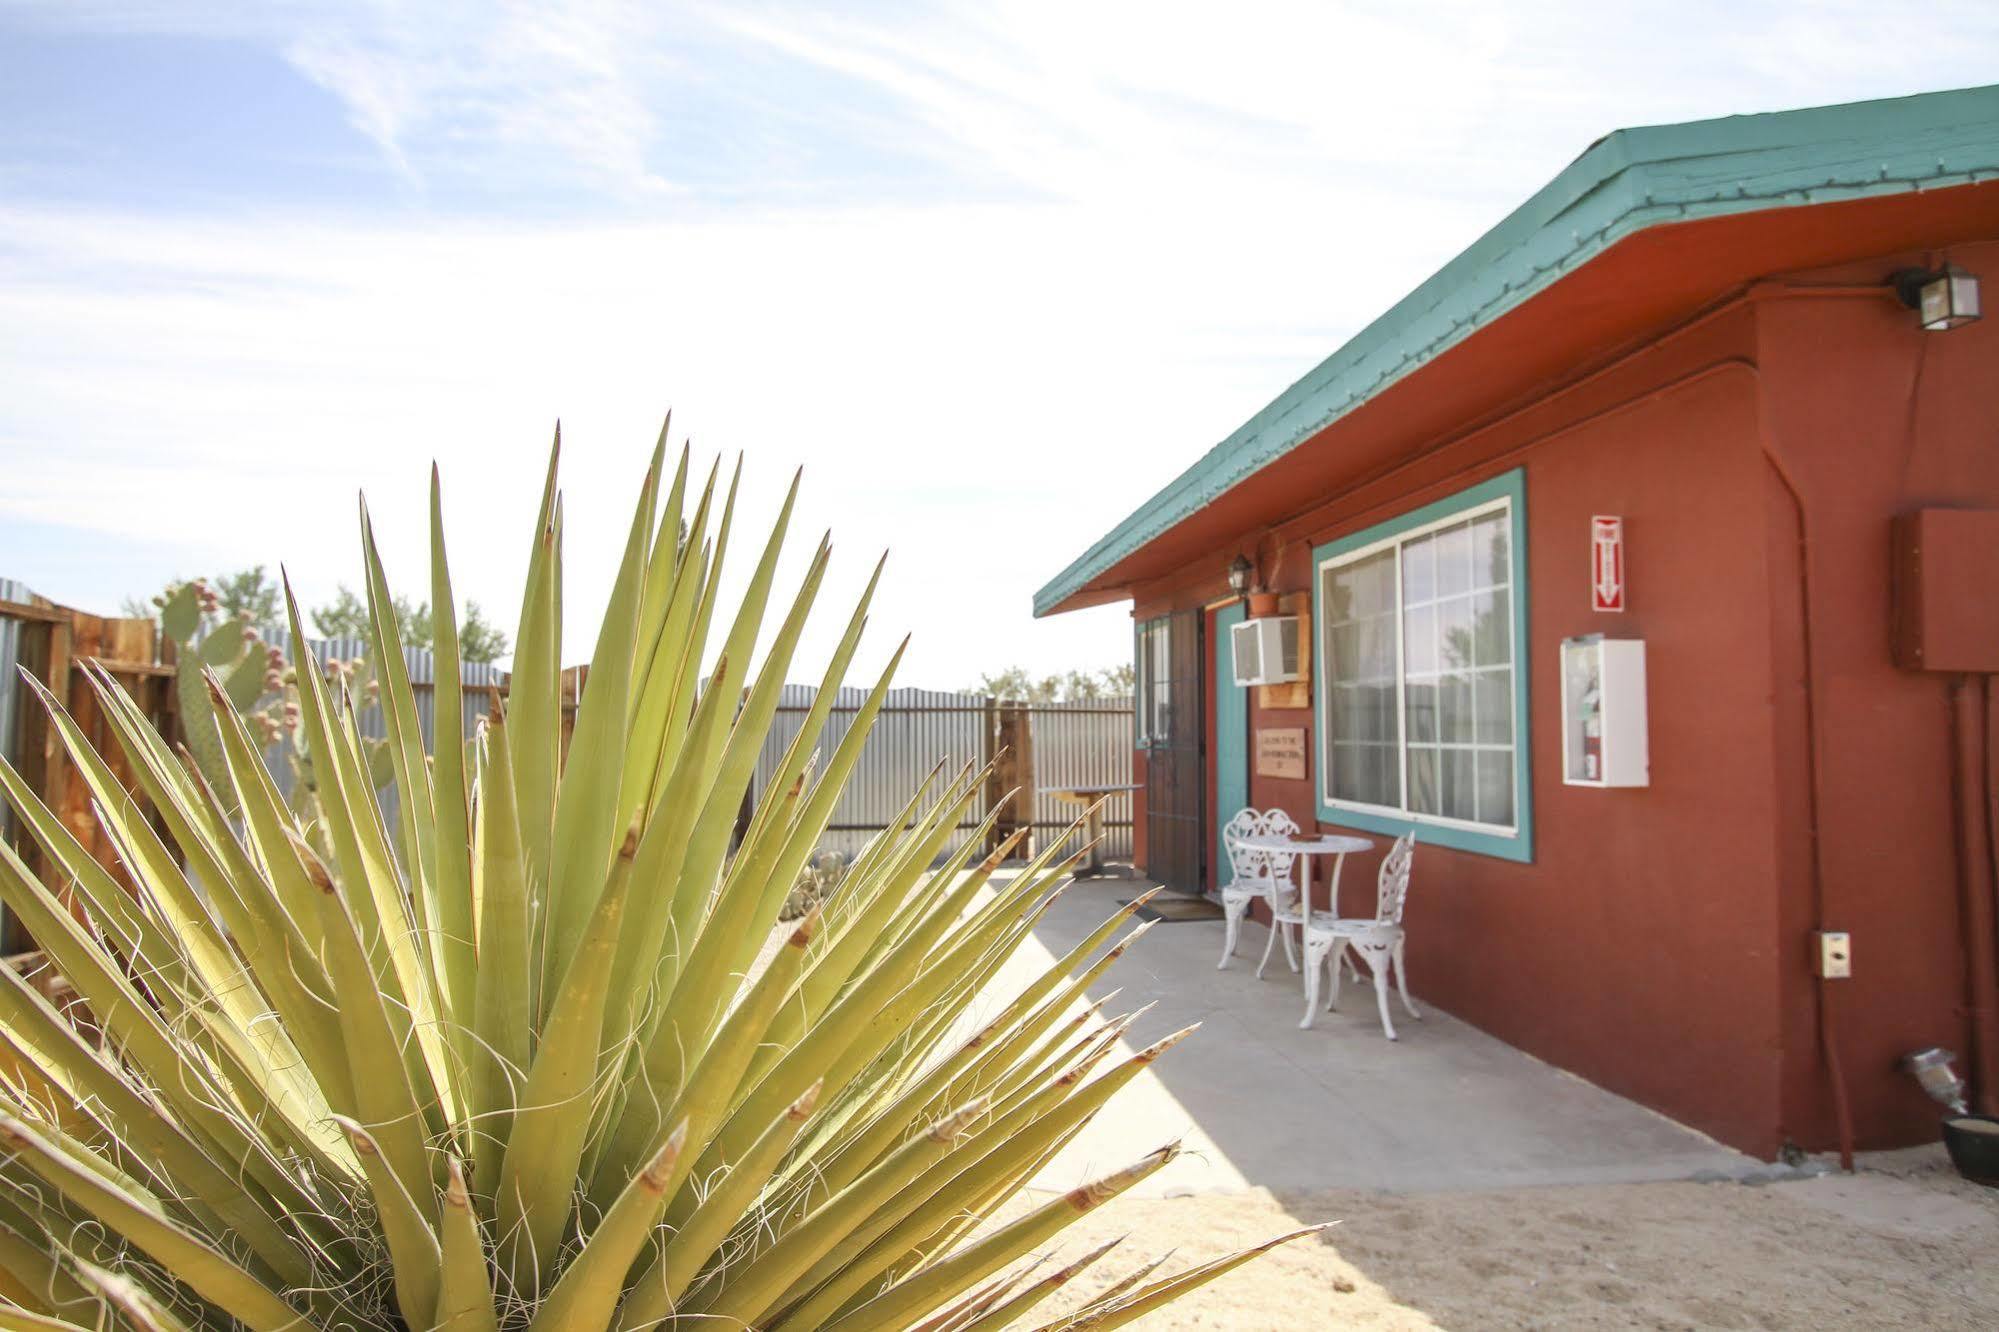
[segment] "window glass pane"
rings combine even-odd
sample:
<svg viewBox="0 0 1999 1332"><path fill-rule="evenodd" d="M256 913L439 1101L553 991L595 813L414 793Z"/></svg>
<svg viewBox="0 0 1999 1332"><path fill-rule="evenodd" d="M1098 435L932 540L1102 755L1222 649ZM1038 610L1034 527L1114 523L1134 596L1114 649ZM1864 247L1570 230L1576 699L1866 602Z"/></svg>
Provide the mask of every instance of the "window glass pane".
<svg viewBox="0 0 1999 1332"><path fill-rule="evenodd" d="M1358 771L1358 757L1361 752L1361 746L1339 740L1331 748L1331 761L1330 787L1335 798L1345 800L1361 800L1362 785Z"/></svg>
<svg viewBox="0 0 1999 1332"><path fill-rule="evenodd" d="M1510 592L1504 588L1477 593L1473 599L1472 633L1475 664L1480 666L1511 665L1510 646Z"/></svg>
<svg viewBox="0 0 1999 1332"><path fill-rule="evenodd" d="M1396 771L1397 749L1394 745L1336 743L1333 748L1334 760L1333 787L1335 798L1396 808L1400 804L1398 775Z"/></svg>
<svg viewBox="0 0 1999 1332"><path fill-rule="evenodd" d="M1356 627L1358 631L1358 646L1357 677L1366 680L1394 679L1395 669L1394 623L1392 615L1379 615L1359 622Z"/></svg>
<svg viewBox="0 0 1999 1332"><path fill-rule="evenodd" d="M1148 655L1148 735L1153 744L1164 745L1172 740L1172 693L1170 671L1170 618L1160 617L1150 622L1146 636Z"/></svg>
<svg viewBox="0 0 1999 1332"><path fill-rule="evenodd" d="M1480 671L1474 678L1476 741L1482 744L1510 744L1512 740L1512 671L1503 669Z"/></svg>
<svg viewBox="0 0 1999 1332"><path fill-rule="evenodd" d="M1397 738L1394 727L1393 708L1394 692L1391 686L1379 685L1344 686L1336 686L1334 716L1335 740L1344 743L1394 743Z"/></svg>
<svg viewBox="0 0 1999 1332"><path fill-rule="evenodd" d="M1408 753L1409 809L1416 813L1435 814L1440 812L1437 784L1437 749L1427 746L1411 746Z"/></svg>
<svg viewBox="0 0 1999 1332"><path fill-rule="evenodd" d="M1334 685L1331 689L1330 723L1332 730L1332 738L1337 742L1351 742L1362 738L1363 724L1360 713L1360 688L1350 685Z"/></svg>
<svg viewBox="0 0 1999 1332"><path fill-rule="evenodd" d="M1437 577L1438 596L1449 596L1470 590L1472 583L1472 559L1470 525L1466 523L1440 529L1433 537L1436 549Z"/></svg>
<svg viewBox="0 0 1999 1332"><path fill-rule="evenodd" d="M1443 748L1439 751L1440 765L1440 813L1447 818L1475 821L1477 817L1474 784L1474 752L1468 749Z"/></svg>
<svg viewBox="0 0 1999 1332"><path fill-rule="evenodd" d="M1454 673L1441 677L1439 689L1439 738L1446 743L1472 743L1474 730L1472 708L1473 704L1471 678L1468 674Z"/></svg>
<svg viewBox="0 0 1999 1332"><path fill-rule="evenodd" d="M1510 581L1508 511L1503 509L1482 516L1473 523L1474 584L1479 587L1506 586Z"/></svg>
<svg viewBox="0 0 1999 1332"><path fill-rule="evenodd" d="M1438 687L1434 680L1417 681L1411 680L1405 684L1404 692L1407 718L1406 737L1410 743L1433 742L1437 739Z"/></svg>
<svg viewBox="0 0 1999 1332"><path fill-rule="evenodd" d="M1434 672L1437 668L1436 635L1436 612L1433 607L1425 606L1408 610L1404 616L1404 632L1403 649L1405 674L1413 676Z"/></svg>
<svg viewBox="0 0 1999 1332"><path fill-rule="evenodd" d="M1403 575L1403 596L1406 605L1431 601L1435 595L1435 552L1433 539L1424 536L1408 543L1402 547Z"/></svg>
<svg viewBox="0 0 1999 1332"><path fill-rule="evenodd" d="M1374 803L1392 807L1401 807L1403 803L1401 790L1400 751L1399 745L1391 743L1373 747L1374 762L1372 775L1374 780Z"/></svg>
<svg viewBox="0 0 1999 1332"><path fill-rule="evenodd" d="M1370 732L1368 738L1374 741L1392 746L1398 744L1399 738L1396 715L1397 691L1392 682L1369 687L1370 706L1369 710Z"/></svg>
<svg viewBox="0 0 1999 1332"><path fill-rule="evenodd" d="M1331 677L1336 680L1352 680L1358 678L1360 649L1359 644L1360 630L1358 625L1353 623L1335 624L1330 631L1330 664Z"/></svg>
<svg viewBox="0 0 1999 1332"><path fill-rule="evenodd" d="M1476 753L1477 819L1483 823L1511 826L1513 822L1513 753L1509 750L1483 750Z"/></svg>
<svg viewBox="0 0 1999 1332"><path fill-rule="evenodd" d="M1443 668L1464 668L1473 665L1472 623L1472 603L1470 597L1457 597L1438 603L1436 610L1440 662Z"/></svg>
<svg viewBox="0 0 1999 1332"><path fill-rule="evenodd" d="M1149 745L1152 689L1152 666L1155 622L1147 621L1140 624L1137 635L1134 683L1134 715L1139 745Z"/></svg>
<svg viewBox="0 0 1999 1332"><path fill-rule="evenodd" d="M1395 579L1395 550L1390 548L1336 570L1336 580L1352 587L1351 618L1361 618L1389 613L1393 610Z"/></svg>
<svg viewBox="0 0 1999 1332"><path fill-rule="evenodd" d="M1379 767L1376 747L1372 745L1358 745L1352 748L1352 761L1354 799L1376 804L1382 803L1379 778Z"/></svg>

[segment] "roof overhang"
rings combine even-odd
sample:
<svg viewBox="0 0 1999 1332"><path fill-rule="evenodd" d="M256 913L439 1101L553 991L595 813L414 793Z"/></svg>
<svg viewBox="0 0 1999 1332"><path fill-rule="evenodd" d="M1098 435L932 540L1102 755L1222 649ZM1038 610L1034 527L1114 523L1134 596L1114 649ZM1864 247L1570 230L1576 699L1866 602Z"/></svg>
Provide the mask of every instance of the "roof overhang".
<svg viewBox="0 0 1999 1332"><path fill-rule="evenodd" d="M1636 340L1763 276L1989 236L1999 224L1999 86L1892 100L1620 131L1596 143L1555 180L1182 473L1035 594L1037 617L1111 602L1247 530L1285 516L1272 507L1325 478L1324 458L1360 445L1414 448L1541 383L1555 383L1603 349Z"/></svg>

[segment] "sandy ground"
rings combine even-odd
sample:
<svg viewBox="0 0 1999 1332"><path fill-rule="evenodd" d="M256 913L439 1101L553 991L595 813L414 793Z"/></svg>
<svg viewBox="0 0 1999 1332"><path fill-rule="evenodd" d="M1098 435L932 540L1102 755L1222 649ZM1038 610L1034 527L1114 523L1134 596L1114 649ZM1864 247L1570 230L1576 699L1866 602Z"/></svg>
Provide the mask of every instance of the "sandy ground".
<svg viewBox="0 0 1999 1332"><path fill-rule="evenodd" d="M1397 1196L1346 1191L1280 1196L1265 1191L1116 1200L1071 1229L1061 1251L1065 1257L1130 1230L1133 1238L1078 1281L1077 1301L1129 1271L1142 1256L1179 1246L1169 1272L1304 1223L1339 1219L1334 1228L1275 1251L1135 1325L1146 1329L1491 1328L1791 1329L1854 1328L1991 1329L1999 1326L1999 1193L1959 1181L1938 1149L1868 1157L1860 1174L1774 1183L1656 1183Z"/></svg>

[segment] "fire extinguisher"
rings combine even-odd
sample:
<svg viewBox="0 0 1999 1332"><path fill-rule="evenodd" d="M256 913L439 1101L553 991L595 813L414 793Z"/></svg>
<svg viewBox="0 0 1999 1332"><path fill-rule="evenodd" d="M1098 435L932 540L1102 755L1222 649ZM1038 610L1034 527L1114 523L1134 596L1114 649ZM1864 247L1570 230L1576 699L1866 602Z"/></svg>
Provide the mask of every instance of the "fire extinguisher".
<svg viewBox="0 0 1999 1332"><path fill-rule="evenodd" d="M1584 694L1582 731L1583 775L1587 781L1602 781L1602 740L1603 724L1601 708L1601 692L1599 687L1593 687Z"/></svg>

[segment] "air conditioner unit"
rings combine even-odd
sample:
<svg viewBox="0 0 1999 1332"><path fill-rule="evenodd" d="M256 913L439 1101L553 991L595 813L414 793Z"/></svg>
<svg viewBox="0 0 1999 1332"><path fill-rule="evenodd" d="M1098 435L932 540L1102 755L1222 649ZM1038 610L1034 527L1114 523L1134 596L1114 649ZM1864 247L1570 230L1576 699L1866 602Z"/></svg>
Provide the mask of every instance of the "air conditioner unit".
<svg viewBox="0 0 1999 1332"><path fill-rule="evenodd" d="M1240 686L1279 684L1300 679L1299 619L1296 615L1248 620L1231 628L1235 683Z"/></svg>

